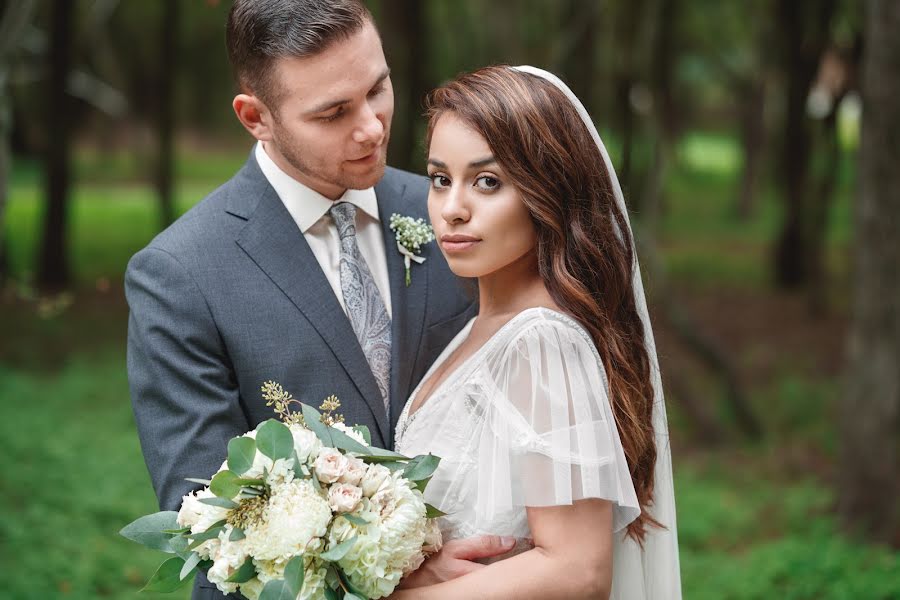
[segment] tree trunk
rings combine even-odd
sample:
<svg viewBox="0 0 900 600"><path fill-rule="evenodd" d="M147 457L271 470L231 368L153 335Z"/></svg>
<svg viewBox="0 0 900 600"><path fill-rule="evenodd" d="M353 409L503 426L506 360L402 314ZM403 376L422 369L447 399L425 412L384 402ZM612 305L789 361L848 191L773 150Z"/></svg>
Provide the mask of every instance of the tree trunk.
<svg viewBox="0 0 900 600"><path fill-rule="evenodd" d="M848 386L843 401L841 424L841 462L839 482L839 510L848 529L864 533L871 539L900 546L900 506L897 502L898 486L898 419L900 415L900 229L900 204L897 199L900 188L900 117L900 35L900 3L893 0L868 0L866 7L866 36L862 87L864 108L859 166L859 190L855 210L854 300L850 333Z"/></svg>
<svg viewBox="0 0 900 600"><path fill-rule="evenodd" d="M418 0L389 0L380 4L385 15L382 21L386 35L384 41L392 71L395 95L395 110L389 151L392 166L416 172L424 172L424 156L420 146L423 118L423 99L430 86L425 71L428 62L426 37L425 4Z"/></svg>
<svg viewBox="0 0 900 600"><path fill-rule="evenodd" d="M31 19L35 3L34 0L24 0L14 3L8 3L0 19L0 290L4 286L9 275L8 255L6 233L6 211L9 189L9 176L11 161L10 139L12 134L13 123L9 81L11 76L13 58L17 51L21 35Z"/></svg>
<svg viewBox="0 0 900 600"><path fill-rule="evenodd" d="M765 84L763 78L759 77L748 82L740 91L740 127L743 152L743 163L736 212L737 219L745 223L755 214L759 180L765 146Z"/></svg>
<svg viewBox="0 0 900 600"><path fill-rule="evenodd" d="M780 174L785 207L784 223L775 248L775 279L778 286L784 288L800 288L808 282L809 242L805 231L811 144L806 112L807 97L827 39L830 20L835 8L835 0L779 0L777 18L780 26L786 73L788 79Z"/></svg>
<svg viewBox="0 0 900 600"><path fill-rule="evenodd" d="M164 228L173 222L175 217L173 174L174 168L174 85L178 63L178 43L179 9L177 0L165 0L161 25L160 39L161 45L159 72L158 117L157 127L159 147L157 170L155 182L160 208L161 225Z"/></svg>
<svg viewBox="0 0 900 600"><path fill-rule="evenodd" d="M67 209L70 181L69 149L70 145L72 108L71 98L66 91L67 78L70 70L70 60L72 48L72 28L75 0L55 0L52 5L52 12L49 81L49 92L46 105L48 129L53 135L46 148L46 183L47 205L44 222L38 279L39 288L48 291L58 291L70 285L70 273L66 254L67 248Z"/></svg>

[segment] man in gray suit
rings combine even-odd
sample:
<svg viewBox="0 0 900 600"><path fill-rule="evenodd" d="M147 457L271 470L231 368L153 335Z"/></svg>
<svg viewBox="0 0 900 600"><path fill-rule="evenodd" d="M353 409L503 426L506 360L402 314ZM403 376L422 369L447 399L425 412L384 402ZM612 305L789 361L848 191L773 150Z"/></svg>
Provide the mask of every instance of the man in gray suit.
<svg viewBox="0 0 900 600"><path fill-rule="evenodd" d="M196 487L184 478L212 476L225 458L227 441L275 415L261 398L260 385L276 379L299 400L317 407L331 393L340 398L346 422L368 426L375 446L392 447L394 426L408 396L442 349L476 312L434 243L422 247L423 264L412 264L409 285L405 280L405 267L389 224L392 213L426 219L427 179L384 166L394 102L391 83L377 30L365 6L357 0L235 0L226 30L228 50L241 92L232 100L236 116L257 142L244 167L133 257L126 273L126 292L129 304L128 365L132 402L144 455L162 510L178 510L183 496ZM452 542L413 577L417 584L436 582L481 567L470 560L509 551L509 541L489 537ZM200 573L193 598L223 598Z"/></svg>

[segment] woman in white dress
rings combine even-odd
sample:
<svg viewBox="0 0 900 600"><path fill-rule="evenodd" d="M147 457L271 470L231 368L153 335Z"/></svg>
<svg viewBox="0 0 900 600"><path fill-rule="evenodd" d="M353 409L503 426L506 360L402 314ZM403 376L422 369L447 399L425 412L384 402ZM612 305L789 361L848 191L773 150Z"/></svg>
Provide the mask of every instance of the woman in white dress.
<svg viewBox="0 0 900 600"><path fill-rule="evenodd" d="M460 578L416 588L414 578L391 598L442 599L598 598L668 600L681 598L670 451L656 353L627 214L617 178L596 129L579 101L557 77L532 67L490 67L462 76L429 96L428 170L432 183L428 210L442 251L456 275L479 279L479 313L444 350L411 397L398 422L396 450L408 455L431 452L443 458L426 491L426 500L449 514L440 521L445 540L488 534L516 538L514 551Z"/></svg>

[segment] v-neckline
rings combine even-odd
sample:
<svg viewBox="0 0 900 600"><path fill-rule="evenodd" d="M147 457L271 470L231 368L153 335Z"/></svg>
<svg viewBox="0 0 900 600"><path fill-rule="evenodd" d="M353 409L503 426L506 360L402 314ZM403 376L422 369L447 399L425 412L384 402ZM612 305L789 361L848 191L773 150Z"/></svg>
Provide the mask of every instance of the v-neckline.
<svg viewBox="0 0 900 600"><path fill-rule="evenodd" d="M459 343L451 343L438 358L422 379L411 395L406 410L405 421L409 421L433 401L451 381L457 378L467 368L474 358L482 353L497 340L499 335L523 315L533 310L546 310L558 312L546 307L538 306L525 309L516 314L502 325L478 348L467 358L463 361L441 381L415 410L411 410L423 385L430 380L440 366L467 340L478 317L473 318L460 332L454 341Z"/></svg>

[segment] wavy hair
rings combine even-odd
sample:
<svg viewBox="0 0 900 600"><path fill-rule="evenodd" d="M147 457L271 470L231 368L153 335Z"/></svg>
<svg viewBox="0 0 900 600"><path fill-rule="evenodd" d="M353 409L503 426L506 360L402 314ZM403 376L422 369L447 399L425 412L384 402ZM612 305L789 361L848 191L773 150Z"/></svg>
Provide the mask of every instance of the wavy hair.
<svg viewBox="0 0 900 600"><path fill-rule="evenodd" d="M652 420L654 393L651 380L651 365L645 345L643 325L635 304L632 276L635 268L634 248L625 216L618 210L612 186L602 155L573 104L554 84L539 77L502 66L492 66L468 73L432 91L426 99L428 126L426 147L430 146L433 129L441 115L450 112L482 134L528 208L536 228L539 273L555 302L588 330L606 368L610 389L610 400L641 509L641 516L628 526L628 534L642 545L648 526L664 527L646 511L653 501L653 476L657 453Z"/></svg>

